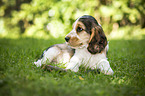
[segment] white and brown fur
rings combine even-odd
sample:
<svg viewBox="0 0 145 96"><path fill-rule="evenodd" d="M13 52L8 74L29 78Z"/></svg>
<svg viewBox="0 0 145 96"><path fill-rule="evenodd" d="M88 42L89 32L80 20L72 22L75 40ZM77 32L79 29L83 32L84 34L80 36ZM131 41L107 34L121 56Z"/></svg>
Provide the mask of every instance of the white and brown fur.
<svg viewBox="0 0 145 96"><path fill-rule="evenodd" d="M48 60L51 63L61 63L65 64L66 69L69 69L75 72L77 72L78 71L80 66L82 65L85 67L87 67L93 69L100 69L101 72L108 75L112 75L113 74L113 70L111 68L106 56L106 53L108 49L107 39L105 35L101 26L94 17L87 15L85 15L79 18L74 22L72 31L68 34L65 36L66 43L62 44L57 44L50 47L46 50L45 50L41 59L36 62L34 62L37 67L41 66L42 64L46 64Z"/></svg>

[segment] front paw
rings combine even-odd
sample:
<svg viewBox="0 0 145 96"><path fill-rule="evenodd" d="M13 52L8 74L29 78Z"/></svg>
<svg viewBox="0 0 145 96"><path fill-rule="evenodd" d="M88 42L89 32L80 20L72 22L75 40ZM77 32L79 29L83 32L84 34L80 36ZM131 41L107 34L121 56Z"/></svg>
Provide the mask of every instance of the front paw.
<svg viewBox="0 0 145 96"><path fill-rule="evenodd" d="M74 72L78 72L79 71L79 67L78 64L72 64L70 62L66 68L68 71L68 69Z"/></svg>
<svg viewBox="0 0 145 96"><path fill-rule="evenodd" d="M38 62L34 62L34 63L37 67L41 67L42 63L41 65L41 60L36 61Z"/></svg>
<svg viewBox="0 0 145 96"><path fill-rule="evenodd" d="M105 71L105 74L108 75L113 75L114 73L112 69L110 67L110 69Z"/></svg>

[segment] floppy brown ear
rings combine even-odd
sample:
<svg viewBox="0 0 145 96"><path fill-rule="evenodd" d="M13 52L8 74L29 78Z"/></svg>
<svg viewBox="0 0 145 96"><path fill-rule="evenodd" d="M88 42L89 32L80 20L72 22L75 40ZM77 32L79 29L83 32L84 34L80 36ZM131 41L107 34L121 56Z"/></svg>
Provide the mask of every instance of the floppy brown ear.
<svg viewBox="0 0 145 96"><path fill-rule="evenodd" d="M96 26L92 28L91 32L91 36L89 42L88 48L87 48L90 53L92 54L101 53L101 51L105 49L105 47L107 44L107 39L105 35L101 26Z"/></svg>

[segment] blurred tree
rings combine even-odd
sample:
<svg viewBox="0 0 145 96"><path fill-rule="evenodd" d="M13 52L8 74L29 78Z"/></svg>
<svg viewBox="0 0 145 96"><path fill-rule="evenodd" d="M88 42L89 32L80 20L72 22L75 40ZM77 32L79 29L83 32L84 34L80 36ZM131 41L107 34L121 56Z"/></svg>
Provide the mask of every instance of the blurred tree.
<svg viewBox="0 0 145 96"><path fill-rule="evenodd" d="M145 1L144 0L140 0L138 1L134 0L134 1L130 3L131 8L132 6L136 8L140 14L140 19L141 17L140 21L142 28L145 28ZM135 1L136 1L136 2L135 3Z"/></svg>
<svg viewBox="0 0 145 96"><path fill-rule="evenodd" d="M14 10L19 11L20 9L21 4L25 3L29 3L33 0L2 0L1 2L0 0L0 5L4 7L4 16L11 16L11 12Z"/></svg>
<svg viewBox="0 0 145 96"><path fill-rule="evenodd" d="M145 26L145 21L144 16L145 18L145 12L144 10L145 4L143 0L91 0L42 0L4 0L0 1L0 17L3 20L5 25L5 29L7 29L7 32L23 34L30 36L37 36L50 35L56 37L63 36L70 31L72 23L80 16L87 14L94 16L100 22L103 27L104 31L109 34L115 28L123 27L127 25L140 25L143 29ZM115 26L119 26L120 27L115 27Z"/></svg>

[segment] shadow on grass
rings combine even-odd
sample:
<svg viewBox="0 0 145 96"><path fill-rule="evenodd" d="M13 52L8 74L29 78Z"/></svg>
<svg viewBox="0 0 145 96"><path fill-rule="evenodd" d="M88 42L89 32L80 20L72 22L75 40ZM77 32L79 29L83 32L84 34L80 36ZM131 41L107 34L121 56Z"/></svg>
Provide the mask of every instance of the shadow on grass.
<svg viewBox="0 0 145 96"><path fill-rule="evenodd" d="M41 56L42 52L48 47L54 44L59 44L65 42L63 38L54 39L54 38L46 40L42 39L28 38L11 39L1 38L0 41L0 56L1 54L0 63L0 94L4 96L9 95L13 95L17 96L20 95L18 91L23 92L20 94L30 95L34 94L25 94L36 89L38 92L34 91L37 93L45 96L45 93L49 92L53 95L68 95L72 94L74 95L79 94L81 95L86 94L93 95L108 94L117 96L121 94L122 95L138 95L140 96L145 94L145 75L144 77L145 71L144 63L145 61L145 39L139 40L110 40L109 46L108 59L114 72L115 72L114 76L106 76L102 74L87 73L70 73L62 75L56 72L47 72L33 65L32 66L32 62ZM82 81L78 78L83 78ZM25 92L21 90L26 89ZM38 89L38 85L41 85Z"/></svg>

